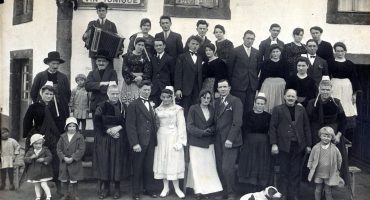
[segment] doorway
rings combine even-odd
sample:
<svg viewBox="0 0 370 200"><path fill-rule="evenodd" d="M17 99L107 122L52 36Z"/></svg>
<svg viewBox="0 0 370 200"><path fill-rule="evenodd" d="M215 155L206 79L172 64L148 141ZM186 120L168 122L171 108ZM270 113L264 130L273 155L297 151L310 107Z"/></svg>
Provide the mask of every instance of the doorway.
<svg viewBox="0 0 370 200"><path fill-rule="evenodd" d="M10 127L11 137L18 140L23 137L23 119L29 105L31 104L30 91L32 84L32 73L33 69L32 60L33 53L31 48L31 50L25 50L11 51L10 54L10 94L9 99L10 105Z"/></svg>

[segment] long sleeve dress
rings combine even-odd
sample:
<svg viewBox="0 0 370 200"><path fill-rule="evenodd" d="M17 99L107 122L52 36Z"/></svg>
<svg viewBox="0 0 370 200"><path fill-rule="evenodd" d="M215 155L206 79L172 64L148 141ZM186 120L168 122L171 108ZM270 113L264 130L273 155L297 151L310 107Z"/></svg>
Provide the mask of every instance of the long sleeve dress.
<svg viewBox="0 0 370 200"><path fill-rule="evenodd" d="M245 183L262 186L267 186L271 177L271 167L270 163L271 157L268 132L271 116L272 115L266 112L260 113L255 113L254 111L250 111L246 116L245 125L243 133L243 145L240 152L238 173L239 181Z"/></svg>
<svg viewBox="0 0 370 200"><path fill-rule="evenodd" d="M124 56L122 68L122 75L124 79L123 85L122 86L121 97L121 101L127 105L131 102L139 97L139 89L137 85L138 83L133 80L138 76L142 76L142 80L149 80L152 75L152 68L150 62L143 52L141 55L137 55L132 52L129 52Z"/></svg>
<svg viewBox="0 0 370 200"><path fill-rule="evenodd" d="M262 63L259 84L258 91L265 93L267 100L265 108L265 112L271 113L273 108L277 105L284 103L283 97L284 91L286 85L286 81L289 75L289 69L285 63L281 60L275 62L271 60L268 60Z"/></svg>
<svg viewBox="0 0 370 200"><path fill-rule="evenodd" d="M348 60L341 62L333 60L328 62L329 70L329 74L331 77L331 81L333 86L332 91L332 96L339 99L341 101L346 117L357 116L357 110L356 103L352 103L352 95L355 93L360 91L361 89L354 63Z"/></svg>
<svg viewBox="0 0 370 200"><path fill-rule="evenodd" d="M174 104L173 106L167 107L160 106L155 109L157 120L157 124L159 124L159 128L157 134L157 139L158 143L155 149L153 171L154 169L154 178L159 179L176 180L184 178L185 167L184 152L184 147L177 151L173 147L186 146L187 143L186 126L183 108L179 106Z"/></svg>
<svg viewBox="0 0 370 200"><path fill-rule="evenodd" d="M305 108L307 105L308 101L315 98L318 92L318 89L315 83L314 79L308 76L304 78L300 78L296 75L292 76L291 75L287 81L286 88L287 89L295 89L297 92L298 102L302 104Z"/></svg>
<svg viewBox="0 0 370 200"><path fill-rule="evenodd" d="M94 156L93 160L95 177L100 180L107 181L119 181L129 176L131 171L130 165L129 152L129 147L128 140L125 128L125 106L118 101L115 105L109 101L100 103L95 111L94 126L96 131L94 147ZM123 127L119 132L119 138L114 138L107 133L107 129L121 125Z"/></svg>
<svg viewBox="0 0 370 200"><path fill-rule="evenodd" d="M303 54L307 53L307 51L304 45L302 44L299 46L293 42L290 43L286 44L285 43L283 54L282 56L286 63L289 68L289 74L292 75L297 73L297 69L296 64L298 58Z"/></svg>

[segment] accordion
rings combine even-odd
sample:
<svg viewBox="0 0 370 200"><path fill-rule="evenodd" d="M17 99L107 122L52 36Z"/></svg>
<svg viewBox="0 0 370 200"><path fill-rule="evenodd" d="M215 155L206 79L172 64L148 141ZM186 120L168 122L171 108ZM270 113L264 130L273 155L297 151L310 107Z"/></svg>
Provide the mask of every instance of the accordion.
<svg viewBox="0 0 370 200"><path fill-rule="evenodd" d="M91 27L89 30L88 38L85 42L85 47L91 51L92 52L96 52L100 49L103 49L109 52L109 57L112 58L118 57L123 46L123 44L124 38L122 38L115 34L107 31L105 31L100 28L95 27Z"/></svg>

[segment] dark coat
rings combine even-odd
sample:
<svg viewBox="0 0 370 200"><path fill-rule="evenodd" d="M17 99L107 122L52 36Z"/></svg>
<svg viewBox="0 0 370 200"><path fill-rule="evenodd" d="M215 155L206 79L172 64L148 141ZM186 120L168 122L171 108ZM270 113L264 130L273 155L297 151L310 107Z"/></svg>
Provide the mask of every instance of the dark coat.
<svg viewBox="0 0 370 200"><path fill-rule="evenodd" d="M75 181L82 180L84 176L82 164L82 158L85 152L85 142L84 138L81 134L76 132L69 143L67 133L62 134L58 142L57 147L57 154L59 158L60 162L59 169L59 180L71 180ZM64 161L64 157L73 158L73 163L68 164Z"/></svg>
<svg viewBox="0 0 370 200"><path fill-rule="evenodd" d="M179 55L183 53L183 49L182 36L176 32L170 31L170 33L165 41L166 43L166 45L165 52L176 60ZM159 38L164 40L164 33L162 32L155 34L155 38Z"/></svg>
<svg viewBox="0 0 370 200"><path fill-rule="evenodd" d="M117 34L117 29L115 24L107 19L105 21L104 25L101 25L99 19L96 19L98 20L90 21L85 32L86 33L90 28L91 27L96 26L94 27L100 28L105 31L106 31ZM95 56L95 52L89 51L89 57L93 57ZM85 41L88 39L83 37L82 40Z"/></svg>
<svg viewBox="0 0 370 200"><path fill-rule="evenodd" d="M228 75L230 83L232 90L239 91L246 91L249 86L252 90L256 90L259 84L258 79L258 75L260 70L257 59L259 55L259 51L252 46L250 56L249 58L242 44L231 51L227 65L228 67Z"/></svg>
<svg viewBox="0 0 370 200"><path fill-rule="evenodd" d="M59 109L59 113L65 120L69 115L69 109L68 104L70 100L71 94L70 82L69 81L67 77L64 73L57 71L56 74L58 83L55 94L57 101ZM40 89L43 87L48 80L48 71L46 70L37 74L33 81L30 93L32 101L36 102L41 99L40 93Z"/></svg>
<svg viewBox="0 0 370 200"><path fill-rule="evenodd" d="M205 53L205 45L211 43L211 42L206 36L205 39L201 42L197 51L198 55L198 57L200 56L203 62L204 61L208 61L208 59ZM190 36L185 43L184 52L188 52L189 50L188 44L190 41Z"/></svg>
<svg viewBox="0 0 370 200"><path fill-rule="evenodd" d="M191 56L189 51L180 55L177 60L175 70L175 76L174 85L175 91L180 90L181 90L183 95L188 96L192 93L195 81L198 81L198 91L200 91L202 86L202 61L200 56L197 56L197 60L195 64L194 63Z"/></svg>
<svg viewBox="0 0 370 200"><path fill-rule="evenodd" d="M329 60L333 60L334 58L333 48L331 44L332 43L327 42L322 40L318 46L317 55L318 55L322 58L326 60L328 62Z"/></svg>
<svg viewBox="0 0 370 200"><path fill-rule="evenodd" d="M268 37L268 38L260 42L259 49L260 55L258 59L258 62L261 63L266 60L270 59L270 52L269 54L271 43L271 37ZM283 50L284 48L284 42L280 40L277 37L277 43L279 47Z"/></svg>
<svg viewBox="0 0 370 200"><path fill-rule="evenodd" d="M301 151L308 147L312 147L312 140L309 119L303 106L295 105L295 125L294 125L288 108L286 104L282 104L277 106L273 108L270 124L269 134L270 138L270 144L277 144L280 151L288 152L289 154L290 150L291 136L290 138L291 133L295 131L298 140L299 150Z"/></svg>
<svg viewBox="0 0 370 200"><path fill-rule="evenodd" d="M34 154L34 149L32 146L26 153L24 159L24 160L27 166L28 164L27 172L27 176L26 180L38 180L46 178L52 178L53 176L53 171L52 167L51 162L53 158L51 153L47 147L42 147L42 149L37 158L33 159L29 158ZM36 161L39 158L44 158L44 162L41 163Z"/></svg>
<svg viewBox="0 0 370 200"><path fill-rule="evenodd" d="M132 147L138 144L141 146L148 146L150 139L154 139L157 145L156 127L155 118L155 114L153 110L149 111L148 110L141 99L139 98L130 103L127 110L126 123L126 129L129 142L131 147Z"/></svg>
<svg viewBox="0 0 370 200"><path fill-rule="evenodd" d="M210 146L209 145L214 143L215 136L214 115L214 109L212 106L208 106L208 107L210 114L210 119L206 120L204 115L199 104L195 104L190 107L187 118L187 122L188 144L190 145L200 147L207 148ZM204 133L207 128L209 128L212 130L211 134Z"/></svg>
<svg viewBox="0 0 370 200"><path fill-rule="evenodd" d="M316 56L313 64L310 64L308 69L307 72L308 76L309 76L315 80L315 83L317 87L318 87L323 75L329 75L328 68L328 66L327 61L317 55ZM308 54L304 54L305 57L309 58L310 55Z"/></svg>
<svg viewBox="0 0 370 200"><path fill-rule="evenodd" d="M100 86L100 82L113 81L118 82L116 71L107 67L104 72L103 77L100 77L99 70L97 69L90 71L87 77L85 88L88 92L91 92L90 107L91 110L94 111L99 103L103 102L107 100L108 100L107 91L108 86Z"/></svg>
<svg viewBox="0 0 370 200"><path fill-rule="evenodd" d="M155 55L152 59L151 62L153 68L152 70L152 74L151 78L152 82L151 95L157 95L161 93L161 90L165 88L165 86L173 85L174 73L174 69L175 65L174 61L172 57L165 53L164 53L161 58L162 59L158 59Z"/></svg>
<svg viewBox="0 0 370 200"><path fill-rule="evenodd" d="M216 133L221 139L221 143L224 144L226 140L232 141L232 147L237 147L241 146L243 141L242 136L241 130L243 113L243 107L242 103L240 99L229 94L225 99L224 103L221 103L221 97L215 101L215 115Z"/></svg>

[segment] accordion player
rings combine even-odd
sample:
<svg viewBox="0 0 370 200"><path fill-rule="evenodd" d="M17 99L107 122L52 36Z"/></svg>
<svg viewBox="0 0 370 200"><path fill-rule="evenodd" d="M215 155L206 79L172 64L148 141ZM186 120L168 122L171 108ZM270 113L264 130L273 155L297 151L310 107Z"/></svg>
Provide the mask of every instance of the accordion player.
<svg viewBox="0 0 370 200"><path fill-rule="evenodd" d="M107 31L103 30L100 28L93 26L89 29L88 33L88 37L86 41L85 39L85 47L92 52L96 53L99 49L103 49L107 51L109 53L109 57L111 58L115 58L119 56L122 52L124 38L119 37L118 35Z"/></svg>

